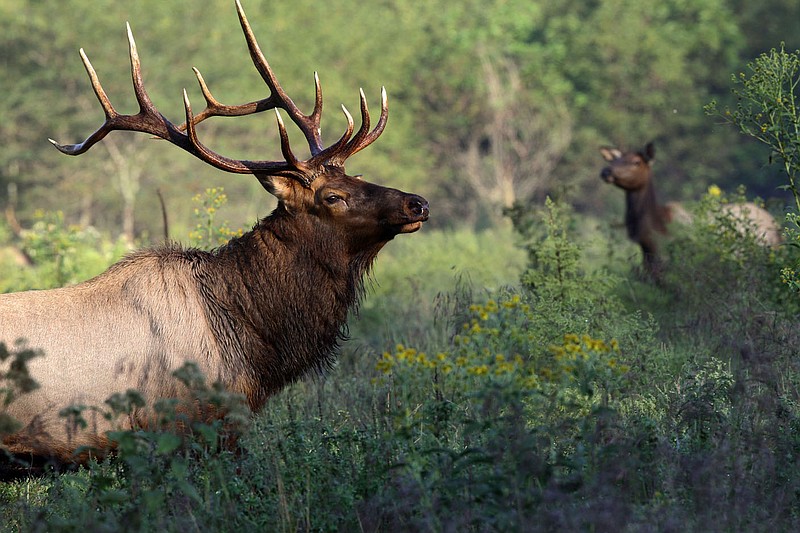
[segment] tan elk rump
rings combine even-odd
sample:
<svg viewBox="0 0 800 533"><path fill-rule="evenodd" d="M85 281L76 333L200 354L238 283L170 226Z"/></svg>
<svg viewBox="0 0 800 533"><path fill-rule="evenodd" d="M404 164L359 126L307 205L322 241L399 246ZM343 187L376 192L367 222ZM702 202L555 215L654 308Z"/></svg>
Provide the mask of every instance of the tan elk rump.
<svg viewBox="0 0 800 533"><path fill-rule="evenodd" d="M674 202L663 204L658 203L652 175L652 166L655 154L653 143L648 143L642 151L624 152L615 148L604 147L600 149L601 154L608 164L601 170L601 179L624 190L626 197L625 224L629 238L641 246L644 268L649 274L658 277L663 267L658 248L658 234L667 234L670 222L692 223L692 215L679 203ZM778 245L781 241L780 228L770 213L761 207L751 202L727 204L723 208L737 225L741 233L753 233L758 241L766 245Z"/></svg>
<svg viewBox="0 0 800 533"><path fill-rule="evenodd" d="M366 100L361 92L361 126L356 132L350 114L343 108L348 125L342 137L325 148L319 131L323 97L315 74L316 96L313 112L305 116L283 90L261 52L239 2L235 4L253 62L269 89L268 98L236 106L221 105L211 94L198 71L194 70L208 105L195 116L184 91L186 124L174 125L155 109L143 87L140 62L132 34L128 28L133 85L140 110L135 116L116 113L83 49L82 59L106 116L104 124L81 144L55 146L65 154L82 154L113 130L132 130L159 136L215 167L229 172L251 174L279 200L276 209L245 234L210 252L170 245L132 253L95 278L67 288L0 295L0 341L9 345L25 337L28 346L44 350L44 356L31 361L32 376L42 387L11 404L8 412L25 425L22 430L3 440L13 453L43 455L67 460L78 446L108 447L105 431L113 424L99 417L91 420L89 429L73 436L57 413L71 404L101 405L111 394L137 388L149 400L179 396L179 385L170 373L187 361L195 361L206 376L245 396L252 410L260 409L270 395L295 380L331 364L348 315L361 295L363 278L379 250L397 234L415 232L429 217L428 201L419 196L376 185L345 173L344 161L376 140L386 125L389 110L384 90L380 119L372 130ZM276 161L234 160L215 153L200 142L195 126L213 116L242 116L275 108L284 160ZM294 156L278 109L282 109L302 131L311 150L308 160ZM150 423L146 412L135 412L129 419L112 421L127 428Z"/></svg>

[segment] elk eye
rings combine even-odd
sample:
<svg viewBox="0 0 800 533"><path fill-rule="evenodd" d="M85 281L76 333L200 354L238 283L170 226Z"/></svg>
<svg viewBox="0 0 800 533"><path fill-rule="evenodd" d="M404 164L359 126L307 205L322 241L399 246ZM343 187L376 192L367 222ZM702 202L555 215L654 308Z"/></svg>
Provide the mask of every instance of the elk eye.
<svg viewBox="0 0 800 533"><path fill-rule="evenodd" d="M328 205L332 205L337 203L341 201L342 197L338 195L334 194L331 194L325 197L325 201Z"/></svg>

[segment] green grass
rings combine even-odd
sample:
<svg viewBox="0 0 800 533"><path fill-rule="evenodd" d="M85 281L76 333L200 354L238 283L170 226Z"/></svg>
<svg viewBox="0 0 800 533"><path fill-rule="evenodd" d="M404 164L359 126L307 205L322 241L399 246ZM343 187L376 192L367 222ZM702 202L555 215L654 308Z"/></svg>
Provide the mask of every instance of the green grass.
<svg viewBox="0 0 800 533"><path fill-rule="evenodd" d="M379 351L407 339L410 333L416 338L425 337L434 333L431 327L438 313L444 312L452 299L464 293L490 293L508 285L516 284L525 266L525 252L518 244L518 238L509 226L476 233L468 230L423 230L416 234L399 236L387 245L378 256L369 280L366 297L359 307L358 314L350 323L350 330L353 340L359 345L367 345Z"/></svg>

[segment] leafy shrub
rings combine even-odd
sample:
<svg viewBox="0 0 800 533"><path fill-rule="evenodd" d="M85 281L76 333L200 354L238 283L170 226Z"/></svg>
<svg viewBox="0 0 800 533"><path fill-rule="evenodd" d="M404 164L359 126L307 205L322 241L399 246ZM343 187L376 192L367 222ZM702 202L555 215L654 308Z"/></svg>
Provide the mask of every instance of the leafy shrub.
<svg viewBox="0 0 800 533"><path fill-rule="evenodd" d="M670 299L673 305L684 310L683 318L707 314L700 320L704 322L713 316L748 312L749 316L743 316L741 324L751 323L755 317L776 312L790 317L800 311L800 302L781 279L781 270L795 261L798 256L797 249L784 245L774 247L764 246L751 228L744 225L725 208L730 203L744 201L744 191L740 189L737 196L731 200L721 193L706 194L697 206L694 213L696 222L690 226L674 230L675 237L667 242L665 247L671 263L665 277L670 290L665 296ZM671 316L681 316L677 312Z"/></svg>
<svg viewBox="0 0 800 533"><path fill-rule="evenodd" d="M382 250L367 284L366 295L358 310L358 315L350 321L350 329L353 339L366 344L378 353L411 336L416 339L440 340L441 329L435 324L439 320L450 321L452 306L456 306L460 312L473 297L472 292L490 293L515 282L525 267L525 253L517 246L512 228L504 227L475 233L467 230L424 230L410 238L398 237Z"/></svg>
<svg viewBox="0 0 800 533"><path fill-rule="evenodd" d="M227 203L227 196L222 187L206 188L203 195L197 194L191 199L195 206L193 211L196 221L195 228L189 234L190 243L194 246L204 249L211 249L223 244L232 238L243 235L243 229L234 230L230 229L227 221L218 222L216 216L219 209Z"/></svg>
<svg viewBox="0 0 800 533"><path fill-rule="evenodd" d="M677 415L676 424L678 432L675 438L675 447L684 452L686 446L696 446L703 447L715 442L714 433L723 429L729 421L732 409L732 397L735 380L728 363L712 357L707 361L698 364L682 377L677 388L677 392L673 400L672 412Z"/></svg>
<svg viewBox="0 0 800 533"><path fill-rule="evenodd" d="M19 429L19 422L8 415L5 411L10 404L21 396L38 388L38 384L30 376L27 366L28 361L42 355L41 352L27 348L23 341L10 348L0 341L0 438Z"/></svg>
<svg viewBox="0 0 800 533"><path fill-rule="evenodd" d="M381 519L391 524L412 524L416 527L490 528L499 530L531 527L534 515L541 518L542 530L563 525L562 517L545 518L544 501L552 506L552 498L567 501L608 466L628 445L624 436L611 428L620 424L618 409L630 386L634 363L627 351L644 358L651 350L652 324L635 313L627 316L619 302L604 292L615 281L603 273L586 272L580 260L580 248L568 237L569 213L563 206L548 201L543 212L528 219L527 247L531 263L520 289L508 288L481 303L472 304L455 314L465 318L446 345L428 351L402 344L384 354L377 363L378 385L386 387L398 462L387 482L388 492L373 499L390 506ZM597 321L605 315L613 321ZM533 223L537 216L544 224Z"/></svg>
<svg viewBox="0 0 800 533"><path fill-rule="evenodd" d="M787 183L781 186L792 194L795 203L793 212L787 213L786 242L794 251L794 259L783 265L781 275L783 282L796 293L800 290L800 137L798 133L800 127L800 50L788 53L782 43L779 49L773 49L762 54L747 66L748 73L742 72L732 76L732 91L738 100L736 108L720 110L714 100L705 107L707 113L718 116L738 127L741 132L758 140L770 149L769 161L775 160L782 164Z"/></svg>
<svg viewBox="0 0 800 533"><path fill-rule="evenodd" d="M794 501L793 492L769 481L781 468L792 469L793 455L778 458L792 441L790 428L800 411L784 397L800 373L776 371L776 363L789 360L798 317L782 298L774 274L782 252L764 248L739 232L721 210L721 198L706 198L707 221L681 234L669 245L676 258L667 285L658 288L638 280L620 280L583 262L581 246L571 235L574 222L568 208L549 201L542 212L519 211L515 215L531 259L520 289L508 289L454 313L463 319L449 341L424 348L403 343L379 358L377 384L385 388L397 461L382 493L368 500L382 509L382 525L462 529L650 529L656 524L678 524L691 530L747 529L777 514L782 524L797 524L797 515L781 512L779 501ZM749 457L764 473L755 474L732 458ZM797 485L798 475L782 476L789 488ZM725 228L723 238L713 239L713 233Z"/></svg>
<svg viewBox="0 0 800 533"><path fill-rule="evenodd" d="M424 352L398 344L395 353L385 352L375 367L388 379L398 380L405 384L420 382L435 383L435 392L455 404L462 404L471 392L484 388L507 387L523 392L531 397L561 394L574 406L581 405L591 406L600 390L604 395L603 403L608 404L609 397L620 390L629 367L620 360L621 354L616 339L609 343L586 335L566 334L562 343L543 350L539 340L529 334L527 326L533 318L530 314L530 307L522 303L518 294L498 303L491 299L484 305L474 304L470 308L474 318L463 324L463 331L454 337L452 349L429 356Z"/></svg>
<svg viewBox="0 0 800 533"><path fill-rule="evenodd" d="M63 410L61 415L77 428L85 428L84 414L88 410L97 411L108 420L133 419L134 410L148 409L153 415L153 426L111 431L107 434L115 443L114 455L102 462L91 461L85 470L53 480L48 492L46 509L37 509L36 505L25 507L16 516L17 525L23 529L42 527L46 524L58 524L62 527L85 527L108 530L179 530L198 527L197 512L203 512L203 528L219 526L225 522L213 519L213 513L230 504L233 461L237 450L236 439L249 425L250 413L241 396L227 392L219 384L207 385L204 377L193 363L188 363L173 373L186 389L186 396L180 399L162 399L148 406L139 393L133 390L114 395L106 401L105 407L74 406ZM78 455L88 451L79 449ZM104 457L109 450L101 450Z"/></svg>
<svg viewBox="0 0 800 533"><path fill-rule="evenodd" d="M42 289L58 287L79 282L97 275L122 255L129 248L122 238L113 242L105 238L92 228L82 228L66 224L62 212L37 212L35 221L31 228L23 232L20 245L33 262L34 266L21 268L16 265L0 265L0 292L6 292L30 289Z"/></svg>

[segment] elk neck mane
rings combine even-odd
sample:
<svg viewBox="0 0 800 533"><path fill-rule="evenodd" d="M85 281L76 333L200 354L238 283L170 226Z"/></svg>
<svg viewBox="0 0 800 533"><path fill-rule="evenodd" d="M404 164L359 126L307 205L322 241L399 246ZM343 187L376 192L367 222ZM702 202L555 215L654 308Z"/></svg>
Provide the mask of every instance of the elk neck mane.
<svg viewBox="0 0 800 533"><path fill-rule="evenodd" d="M626 191L626 206L625 223L629 237L637 242L648 229L655 230L663 234L667 234L667 224L669 220L667 207L659 204L655 188L652 180L648 180L642 188L634 191Z"/></svg>
<svg viewBox="0 0 800 533"><path fill-rule="evenodd" d="M384 242L353 254L349 252L324 223L306 213L292 214L280 204L272 214L258 221L252 230L210 251L188 248L172 243L132 253L109 270L109 275L121 267L143 261L154 261L162 270L176 268L185 269L189 285L194 285L225 368L223 372L247 395L252 408L259 409L269 395L309 373L322 373L332 366L341 341L347 338L346 318L351 310L355 312L364 292L364 279Z"/></svg>

